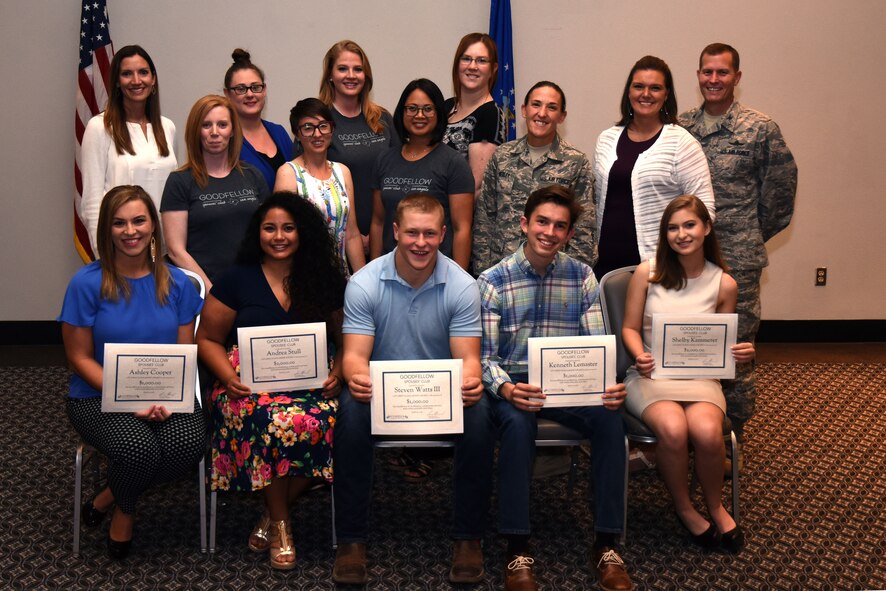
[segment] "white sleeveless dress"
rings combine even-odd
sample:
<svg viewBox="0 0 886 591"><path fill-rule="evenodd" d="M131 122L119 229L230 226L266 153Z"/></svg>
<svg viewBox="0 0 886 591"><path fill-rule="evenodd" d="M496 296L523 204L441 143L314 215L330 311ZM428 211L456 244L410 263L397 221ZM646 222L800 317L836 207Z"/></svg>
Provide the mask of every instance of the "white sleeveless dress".
<svg viewBox="0 0 886 591"><path fill-rule="evenodd" d="M700 277L688 279L686 287L680 290L664 289L660 284L648 284L643 321L643 342L645 351L651 352L652 315L656 313L715 313L723 270L719 267L707 260ZM633 366L628 370L625 380L627 395L625 403L627 410L636 417L641 417L644 410L652 403L663 400L690 402L706 401L716 405L725 413L726 404L720 383L717 379L654 379L642 377Z"/></svg>

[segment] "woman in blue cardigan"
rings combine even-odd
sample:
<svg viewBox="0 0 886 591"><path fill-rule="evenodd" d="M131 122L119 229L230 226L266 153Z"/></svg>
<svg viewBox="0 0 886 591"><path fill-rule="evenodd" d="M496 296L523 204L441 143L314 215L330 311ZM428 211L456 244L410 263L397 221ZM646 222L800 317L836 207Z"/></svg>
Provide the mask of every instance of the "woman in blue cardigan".
<svg viewBox="0 0 886 591"><path fill-rule="evenodd" d="M293 142L285 128L281 125L264 120L261 117L265 104L267 87L263 71L250 61L250 53L237 47L232 53L233 63L226 72L224 83L224 95L231 101L239 117L243 132L243 142L240 156L240 160L253 165L262 173L271 192L273 192L277 169L293 157Z"/></svg>

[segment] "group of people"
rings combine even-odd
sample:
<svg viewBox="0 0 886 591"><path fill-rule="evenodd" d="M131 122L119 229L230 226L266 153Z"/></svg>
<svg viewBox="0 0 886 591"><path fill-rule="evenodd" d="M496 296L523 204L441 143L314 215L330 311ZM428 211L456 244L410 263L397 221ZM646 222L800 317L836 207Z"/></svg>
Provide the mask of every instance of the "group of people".
<svg viewBox="0 0 886 591"><path fill-rule="evenodd" d="M97 259L72 278L59 319L73 375L67 413L82 438L110 457L109 486L84 506L83 522L96 527L113 507L107 549L117 559L128 554L137 497L153 483L176 477L198 462L209 430L213 490L262 490L266 505L247 541L250 550L268 552L273 568L293 569L295 557L289 514L292 502L315 481L335 481L337 551L332 575L336 582L360 584L369 580L366 549L373 464L369 404L374 392L369 361L455 358L463 360L464 433L455 439L452 582L477 583L485 576L481 540L485 530L496 443L499 439L499 531L507 541L506 590L536 590L530 539L529 495L537 417L550 418L579 431L591 441L595 524L591 564L603 589L630 590L631 580L616 547L623 526L624 475L622 406L646 422L658 437L657 461L680 520L698 545L739 552L745 537L720 500L725 454L721 429L725 412L739 435L753 412L753 341L759 321L759 280L767 259L764 243L791 221L797 168L774 121L734 101L741 74L737 50L715 43L702 50L697 75L705 104L679 116L670 68L661 59L646 55L629 72L621 102L621 120L599 136L593 161L557 133L566 116L566 93L552 81L532 85L521 106L528 133L517 141L505 142L506 120L490 96L497 74L497 50L490 36L476 32L462 38L452 63L454 97L446 101L438 86L424 77L408 83L392 115L369 98L373 73L364 52L353 40L336 43L324 58L319 96L298 101L289 115L295 145L283 127L261 119L268 83L247 52L237 49L224 80L224 95L203 96L190 111L185 132L187 161L175 170L174 125L160 115L156 68L139 46L124 47L113 57L108 108L88 123L83 143L83 214ZM545 393L528 379L527 338L603 334L597 281L609 270L637 264L627 296L623 342L635 363L624 383L606 389L601 407L544 408ZM100 412L103 343L195 343L201 360L214 376L208 425L201 412L171 415L160 405L134 415ZM651 315L655 312L736 312L740 313L736 379L723 389L717 380L652 380ZM279 393L254 392L240 380L237 328L325 321L329 345L329 378L316 390ZM687 483L689 445L693 447L708 518L691 503ZM204 304L165 254L173 264L202 276L209 291Z"/></svg>

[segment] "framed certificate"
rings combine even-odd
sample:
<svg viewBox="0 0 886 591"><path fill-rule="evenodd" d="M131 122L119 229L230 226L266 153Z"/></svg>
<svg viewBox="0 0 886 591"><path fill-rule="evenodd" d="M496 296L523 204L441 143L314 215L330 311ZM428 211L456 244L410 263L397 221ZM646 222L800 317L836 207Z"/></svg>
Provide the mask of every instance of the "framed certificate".
<svg viewBox="0 0 886 591"><path fill-rule="evenodd" d="M238 343L240 358L240 381L254 391L275 392L320 388L328 377L326 322L312 323L238 328Z"/></svg>
<svg viewBox="0 0 886 591"><path fill-rule="evenodd" d="M197 363L197 344L121 344L105 343L102 394L102 412L136 412L148 409L153 405L163 405L169 412L193 412L196 387Z"/></svg>
<svg viewBox="0 0 886 591"><path fill-rule="evenodd" d="M463 363L461 359L446 360L370 361L370 378L372 383L371 414L372 420L371 427L373 435L422 435L459 434L463 432L462 369Z"/></svg>
<svg viewBox="0 0 886 591"><path fill-rule="evenodd" d="M687 379L698 378L713 378L732 379L735 375L735 362L730 347L736 343L737 327L737 314L653 314L652 331L652 354L657 364L651 375L652 379L661 378Z"/></svg>
<svg viewBox="0 0 886 591"><path fill-rule="evenodd" d="M616 343L614 335L528 338L529 383L540 386L545 396L544 407L563 407L602 405L602 395L607 387L616 383Z"/></svg>

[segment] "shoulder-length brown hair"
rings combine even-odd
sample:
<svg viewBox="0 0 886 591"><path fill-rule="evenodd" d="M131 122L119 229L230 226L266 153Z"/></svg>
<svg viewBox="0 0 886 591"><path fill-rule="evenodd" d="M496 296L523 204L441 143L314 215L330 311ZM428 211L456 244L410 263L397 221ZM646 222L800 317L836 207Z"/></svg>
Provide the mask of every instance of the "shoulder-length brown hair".
<svg viewBox="0 0 886 591"><path fill-rule="evenodd" d="M202 188L206 187L208 183L208 175L203 155L203 148L201 138L201 130L203 121L211 110L217 107L223 107L228 111L232 127L232 134L228 147L228 165L233 169L242 170L240 163L240 155L243 139L243 134L238 114L226 97L219 95L207 95L197 100L190 111L185 128L185 142L187 150L187 160L178 170L190 170L198 185Z"/></svg>
<svg viewBox="0 0 886 591"><path fill-rule="evenodd" d="M132 201L140 201L145 204L153 225L153 238L155 246L155 255L152 261L151 248L146 248L144 254L146 264L154 277L156 299L162 306L167 303L170 287L170 274L160 251L163 240L159 215L152 199L142 187L135 185L123 185L112 188L104 197L100 209L97 227L97 247L102 273L100 296L104 299L117 301L121 294L128 302L131 295L131 289L128 280L117 272L115 261L115 247L111 234L115 214L124 205Z"/></svg>
<svg viewBox="0 0 886 591"><path fill-rule="evenodd" d="M159 84L155 66L151 58L143 48L137 45L130 45L122 48L116 52L112 60L109 76L110 95L103 119L105 129L114 141L116 152L120 155L125 153L135 154L125 118L124 99L119 83L122 60L135 56L142 57L147 62L154 80L153 88L145 104L145 114L152 127L158 152L163 157L168 157L170 152L161 118Z"/></svg>
<svg viewBox="0 0 886 591"><path fill-rule="evenodd" d="M469 46L479 42L485 46L489 55L491 70L491 74L488 83L488 92L491 92L495 85L498 73L498 62L497 47L495 42L489 35L484 33L474 32L464 36L459 43L454 56L452 70L452 79L456 105L460 104L461 96L461 83L459 77L459 72L460 60Z"/></svg>
<svg viewBox="0 0 886 591"><path fill-rule="evenodd" d="M382 114L386 112L384 108L372 101L369 95L373 85L373 78L371 66L367 56L360 46L356 42L349 40L342 40L333 45L326 53L324 57L318 98L328 106L332 107L335 96L335 90L331 80L334 64L341 54L346 51L358 55L362 63L365 80L364 85L359 97L364 118L372 131L377 134L382 133L384 127L381 121Z"/></svg>
<svg viewBox="0 0 886 591"><path fill-rule="evenodd" d="M730 270L722 258L718 241L708 209L700 199L693 195L682 195L671 201L666 208L661 219L655 263L655 270L649 281L661 285L666 289L673 289L680 290L686 286L686 276L677 254L670 246L668 242L668 226L671 218L678 210L689 209L707 226L711 228L704 240L703 247L704 258L718 266L726 273Z"/></svg>

